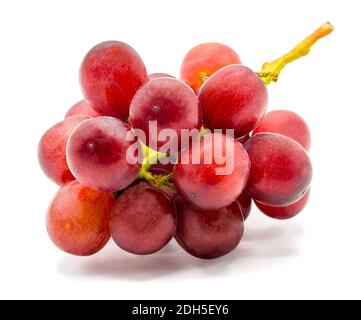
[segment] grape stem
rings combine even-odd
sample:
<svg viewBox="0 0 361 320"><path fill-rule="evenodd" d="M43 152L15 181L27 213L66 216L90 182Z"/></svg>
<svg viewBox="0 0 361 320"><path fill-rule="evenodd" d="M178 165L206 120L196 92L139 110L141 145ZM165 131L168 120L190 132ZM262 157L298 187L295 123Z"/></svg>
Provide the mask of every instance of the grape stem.
<svg viewBox="0 0 361 320"><path fill-rule="evenodd" d="M167 156L166 155L166 154L158 152L150 148L143 144L142 143L143 162L141 170L139 174L141 175L144 172L148 172L151 167L155 164L161 159Z"/></svg>
<svg viewBox="0 0 361 320"><path fill-rule="evenodd" d="M290 63L302 57L307 55L314 44L320 39L326 36L332 32L334 28L330 22L326 22L317 29L309 36L302 41L293 49L289 52L283 56L271 62L264 63L260 72L257 72L257 74L263 81L267 85L273 82L277 82L280 73L285 66Z"/></svg>
<svg viewBox="0 0 361 320"><path fill-rule="evenodd" d="M166 186L173 189L175 188L174 184L172 182L173 173L169 173L168 175L155 175L150 172L145 171L140 175L137 177L140 179L146 180L150 182L156 186L157 187Z"/></svg>
<svg viewBox="0 0 361 320"><path fill-rule="evenodd" d="M167 157L167 154L158 152L142 144L142 149L144 157L142 166L137 178L141 180L146 180L158 187L165 186L169 187L174 189L174 186L172 182L172 173L165 175L155 175L149 172L152 166L162 159Z"/></svg>
<svg viewBox="0 0 361 320"><path fill-rule="evenodd" d="M200 72L199 77L200 80L202 84L206 82L207 81L209 77L207 73L205 72Z"/></svg>

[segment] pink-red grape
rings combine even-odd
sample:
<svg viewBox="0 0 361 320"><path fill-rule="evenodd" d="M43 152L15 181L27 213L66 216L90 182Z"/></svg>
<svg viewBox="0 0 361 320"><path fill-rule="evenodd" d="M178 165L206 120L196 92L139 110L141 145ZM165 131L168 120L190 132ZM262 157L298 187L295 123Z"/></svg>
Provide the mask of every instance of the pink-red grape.
<svg viewBox="0 0 361 320"><path fill-rule="evenodd" d="M215 211L204 211L195 209L178 196L175 200L178 216L178 221L176 235L176 239L183 249L193 256L204 259L211 259L218 258L227 254L234 250L238 245L242 238L244 230L243 214L239 205L236 201L229 206Z"/></svg>
<svg viewBox="0 0 361 320"><path fill-rule="evenodd" d="M83 60L80 70L80 81L83 93L86 99L95 110L103 115L113 116L123 119L128 117L130 103L135 93L148 79L146 69L142 60L136 51L132 47L122 42L114 41L110 41L99 44L90 50Z"/></svg>
<svg viewBox="0 0 361 320"><path fill-rule="evenodd" d="M256 206L260 209L259 210L268 216L272 218L283 220L292 218L299 214L305 207L307 205L309 198L310 192L308 191L302 198L293 204L287 206L281 207L274 207L263 204L259 202L255 201Z"/></svg>
<svg viewBox="0 0 361 320"><path fill-rule="evenodd" d="M79 182L95 190L113 192L123 189L133 182L136 178L139 172L141 165L137 162L133 164L128 161L127 156L127 149L137 141L128 125L116 118L102 116L85 121L74 130L68 141L67 148L67 160L70 170Z"/></svg>
<svg viewBox="0 0 361 320"><path fill-rule="evenodd" d="M236 138L244 136L254 129L265 113L268 101L268 96L267 89L262 81L253 71L246 67L241 65L232 65L223 68L210 77L202 87L199 93L199 100L202 108L204 125L210 129L234 129Z"/></svg>
<svg viewBox="0 0 361 320"><path fill-rule="evenodd" d="M290 138L279 134L269 133L260 133L253 136L246 142L245 146L251 161L251 169L246 191L253 199L270 206L286 206L294 203L302 197L308 190L312 177L312 169L311 162L306 151L301 145Z"/></svg>
<svg viewBox="0 0 361 320"><path fill-rule="evenodd" d="M285 110L277 110L266 113L260 122L257 127L253 132L253 135L262 132L266 132L282 134L286 136L291 138L299 143L307 150L309 150L311 143L311 136L309 128L305 121L297 114L293 112Z"/></svg>
<svg viewBox="0 0 361 320"><path fill-rule="evenodd" d="M114 199L110 193L95 191L83 186L78 181L73 181L63 186L56 194L49 207L47 215L47 228L49 236L56 246L62 250L70 254L82 256L86 256L94 254L102 249L106 244L110 237L109 222L111 208L114 204Z"/></svg>
<svg viewBox="0 0 361 320"><path fill-rule="evenodd" d="M86 100L81 100L72 106L68 111L65 116L65 118L67 118L71 116L79 115L83 115L91 117L96 117L101 115L93 109Z"/></svg>
<svg viewBox="0 0 361 320"><path fill-rule="evenodd" d="M166 141L159 141L158 136L159 132L164 129L172 129L177 133L177 137L171 138L170 143L179 143L179 148L181 141L181 129L200 129L202 124L202 118L198 98L191 88L179 80L171 78L157 78L144 85L135 95L130 107L130 123L134 129L141 129L146 135L147 141L142 142L154 148L161 147ZM157 125L157 135L150 136L149 127L151 121L156 121Z"/></svg>
<svg viewBox="0 0 361 320"><path fill-rule="evenodd" d="M184 81L197 93L199 89L202 85L204 80L209 77L218 70L228 65L242 63L237 53L229 47L220 43L203 43L191 49L186 55L181 66L180 78Z"/></svg>
<svg viewBox="0 0 361 320"><path fill-rule="evenodd" d="M153 73L148 75L148 79L151 80L158 78L168 77L171 78L175 78L175 77L169 74L165 73Z"/></svg>
<svg viewBox="0 0 361 320"><path fill-rule="evenodd" d="M234 202L244 189L248 180L250 165L249 158L241 143L233 139L229 136L218 133L211 133L195 141L189 148L182 151L178 162L175 166L173 179L177 190L181 196L195 207L206 210L216 210L227 206ZM225 174L220 174L220 169L225 169L227 165L230 170ZM198 159L194 159L194 154L200 154L200 159L199 164L195 163ZM185 157L190 159L189 163L183 163L181 159ZM222 160L218 158L216 162L216 155L222 155L226 157ZM210 161L205 161L210 156ZM227 153L226 147L229 148Z"/></svg>
<svg viewBox="0 0 361 320"><path fill-rule="evenodd" d="M116 201L116 203L111 213L110 226L112 237L119 247L131 253L143 255L154 253L158 251L166 245L173 238L176 228L176 214L174 206L169 197L165 193L146 184L142 183L128 188L122 194Z"/></svg>
<svg viewBox="0 0 361 320"><path fill-rule="evenodd" d="M52 127L42 136L38 148L38 157L40 165L46 176L59 185L62 185L75 179L68 167L66 159L66 144L70 135L74 128L89 117L83 116L74 116L65 119Z"/></svg>

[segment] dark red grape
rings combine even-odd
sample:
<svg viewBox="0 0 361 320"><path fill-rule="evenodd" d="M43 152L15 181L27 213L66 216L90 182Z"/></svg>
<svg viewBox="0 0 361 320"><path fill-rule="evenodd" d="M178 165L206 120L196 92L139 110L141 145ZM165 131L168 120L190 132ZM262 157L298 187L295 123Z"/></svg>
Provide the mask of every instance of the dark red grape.
<svg viewBox="0 0 361 320"><path fill-rule="evenodd" d="M40 165L46 176L59 185L62 185L75 179L70 171L66 161L66 144L69 137L74 128L89 117L83 116L72 116L58 123L49 129L41 138L38 148L38 157Z"/></svg>
<svg viewBox="0 0 361 320"><path fill-rule="evenodd" d="M306 206L309 199L310 192L308 191L302 198L293 204L292 204L288 206L280 207L274 207L263 204L259 202L255 201L256 206L260 209L259 210L268 216L272 218L283 220L292 218L299 214L305 207Z"/></svg>
<svg viewBox="0 0 361 320"><path fill-rule="evenodd" d="M224 44L216 43L204 43L192 48L186 55L181 66L181 79L189 85L197 93L205 80L218 70L228 65L242 63L237 53L232 49Z"/></svg>
<svg viewBox="0 0 361 320"><path fill-rule="evenodd" d="M202 87L199 93L199 100L202 108L204 125L210 129L234 129L236 138L244 136L254 129L264 114L266 110L268 99L267 89L262 81L253 71L246 67L241 65L232 65L223 68L210 77Z"/></svg>
<svg viewBox="0 0 361 320"><path fill-rule="evenodd" d="M218 258L227 254L234 250L238 245L242 238L244 230L244 226L242 210L236 201L229 206L215 211L204 211L195 209L178 196L175 200L178 216L178 221L176 235L176 239L183 249L193 256L204 259L211 259Z"/></svg>
<svg viewBox="0 0 361 320"><path fill-rule="evenodd" d="M300 144L289 138L280 134L268 133L260 133L253 136L246 142L245 147L249 155L251 162L251 167L249 179L246 190L253 199L270 206L286 206L292 204L301 198L308 191L312 176L312 169L311 162L306 151Z"/></svg>
<svg viewBox="0 0 361 320"><path fill-rule="evenodd" d="M149 74L148 77L149 80L153 80L153 79L166 77L175 78L175 77L169 74L165 73L152 73L154 74Z"/></svg>
<svg viewBox="0 0 361 320"><path fill-rule="evenodd" d="M65 117L66 118L71 117L69 116L83 115L91 117L96 117L101 115L93 109L86 100L81 100L71 107L66 114Z"/></svg>
<svg viewBox="0 0 361 320"><path fill-rule="evenodd" d="M177 190L180 195L195 207L206 210L216 210L229 205L235 201L245 188L249 176L250 162L247 153L240 142L236 141L229 136L223 135L219 133L211 133L195 141L190 148L182 151L178 162L175 166L173 179ZM226 157L220 162L219 154ZM198 154L201 156L199 160L193 156ZM189 162L184 163L183 159L189 159ZM228 165L228 170L222 173L221 170L225 170Z"/></svg>
<svg viewBox="0 0 361 320"><path fill-rule="evenodd" d="M311 143L311 136L309 128L304 120L297 114L293 112L285 110L277 110L266 113L260 122L257 127L253 132L253 135L262 132L266 132L282 134L286 136L291 138L299 143L307 150L309 150Z"/></svg>
<svg viewBox="0 0 361 320"><path fill-rule="evenodd" d="M252 200L250 196L245 192L244 191L237 199L237 201L241 207L243 212L244 220L247 220L250 214L252 206Z"/></svg>
<svg viewBox="0 0 361 320"><path fill-rule="evenodd" d="M80 71L80 79L81 85L84 95L87 100L95 110L103 115L115 116L124 119L128 117L130 103L135 93L148 79L146 69L142 60L136 51L131 47L125 43L114 41L110 41L99 44L90 50L84 59Z"/></svg>
<svg viewBox="0 0 361 320"><path fill-rule="evenodd" d="M47 215L47 229L50 237L56 246L62 250L70 254L82 256L86 256L94 254L102 249L106 244L110 237L109 222L111 208L114 204L114 199L110 193L95 191L83 186L75 180L63 186L54 197L49 207Z"/></svg>
<svg viewBox="0 0 361 320"><path fill-rule="evenodd" d="M158 251L162 248L171 240L174 235L176 227L176 214L174 206L167 195L147 184L143 183L127 188L118 199L111 213L110 227L112 237L119 247L131 253L143 255L154 253Z"/></svg>
<svg viewBox="0 0 361 320"><path fill-rule="evenodd" d="M161 130L166 129L173 129L178 135L170 139L170 143L181 143L181 129L200 129L202 124L202 119L199 105L198 98L189 86L176 79L170 78L157 78L144 85L135 95L130 107L130 123L134 129L141 129L146 135L146 141L143 142L154 149L161 147L166 141L158 141L158 135ZM157 125L157 135L150 136L149 127L151 121L156 121Z"/></svg>
<svg viewBox="0 0 361 320"><path fill-rule="evenodd" d="M127 151L134 143L138 143L130 127L120 120L115 118L102 116L85 121L74 130L68 141L67 148L67 160L70 170L79 182L95 190L113 192L123 189L133 182L136 178L139 172L141 166L138 162L133 164L128 161L127 156Z"/></svg>
<svg viewBox="0 0 361 320"><path fill-rule="evenodd" d="M173 200L178 194L175 188L170 187L166 185L164 185L159 187L158 188L158 189L165 193L170 199L171 200Z"/></svg>

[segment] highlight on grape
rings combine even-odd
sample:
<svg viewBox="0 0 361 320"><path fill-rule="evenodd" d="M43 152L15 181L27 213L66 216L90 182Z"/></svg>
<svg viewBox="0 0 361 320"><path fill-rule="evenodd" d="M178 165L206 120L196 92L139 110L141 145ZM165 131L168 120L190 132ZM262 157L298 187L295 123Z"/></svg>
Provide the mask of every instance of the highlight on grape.
<svg viewBox="0 0 361 320"><path fill-rule="evenodd" d="M61 187L51 201L47 214L47 229L50 238L57 247L69 254L87 256L99 252L111 239L123 250L140 256L158 252L174 238L186 252L200 259L212 259L221 257L235 250L241 242L253 202L265 216L280 220L294 218L306 207L309 200L313 169L309 153L311 145L311 132L305 120L298 114L285 110L266 111L270 103L267 85L278 80L281 72L286 65L307 54L315 43L332 32L333 26L328 22L323 24L288 53L273 61L264 63L261 70L257 72L243 65L237 52L227 45L216 43L205 43L190 49L181 63L179 79L165 72L148 74L142 58L131 46L119 41L109 41L98 44L86 54L80 68L80 85L85 98L72 106L65 114L65 118L48 129L40 140L38 151L39 163L46 176Z"/></svg>

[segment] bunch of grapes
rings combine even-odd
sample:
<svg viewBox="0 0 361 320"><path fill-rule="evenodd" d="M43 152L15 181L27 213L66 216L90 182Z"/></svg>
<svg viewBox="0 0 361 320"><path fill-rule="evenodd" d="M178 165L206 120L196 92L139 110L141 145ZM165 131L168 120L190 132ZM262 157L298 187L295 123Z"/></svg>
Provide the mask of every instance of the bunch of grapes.
<svg viewBox="0 0 361 320"><path fill-rule="evenodd" d="M142 59L134 49L125 43L114 41L102 43L89 50L80 67L80 83L85 99L74 105L66 114L65 119L51 127L42 137L38 149L39 162L45 174L60 186L47 211L47 230L53 243L67 253L82 256L96 254L112 238L119 247L131 253L142 255L155 253L164 247L174 237L183 249L194 256L205 259L218 258L234 250L242 239L245 221L250 214L252 201L267 216L278 219L291 219L304 208L308 200L313 168L308 153L311 141L309 128L303 119L291 111L279 110L266 113L268 98L266 85L276 80L282 68L289 62L305 55L316 41L332 31L332 25L327 22L285 56L263 66L262 71L257 73L242 64L238 54L228 46L217 43L204 43L190 50L181 65L180 80L168 74L160 73L148 75ZM161 139L162 129L170 129L177 134L166 139ZM185 138L181 135L184 130L192 131L194 136ZM128 161L130 151L141 161ZM233 164L226 173L220 173L229 163ZM153 133L151 125L154 121L158 125ZM172 151L163 152L165 145ZM199 161L195 161L195 155L199 155Z"/></svg>

